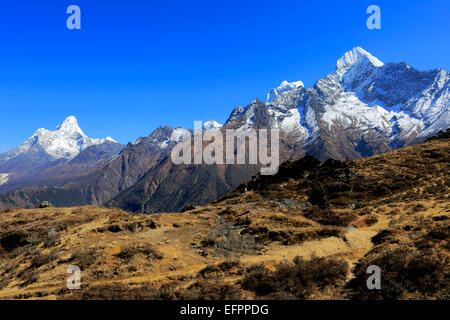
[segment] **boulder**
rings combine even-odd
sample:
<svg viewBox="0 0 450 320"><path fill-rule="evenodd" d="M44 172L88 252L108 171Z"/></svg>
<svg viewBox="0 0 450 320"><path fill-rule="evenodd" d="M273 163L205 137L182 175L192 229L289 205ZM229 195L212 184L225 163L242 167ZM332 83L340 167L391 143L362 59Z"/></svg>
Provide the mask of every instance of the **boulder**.
<svg viewBox="0 0 450 320"><path fill-rule="evenodd" d="M41 202L39 205L39 208L45 208L52 207L53 205L53 204L47 201L43 201L45 202Z"/></svg>

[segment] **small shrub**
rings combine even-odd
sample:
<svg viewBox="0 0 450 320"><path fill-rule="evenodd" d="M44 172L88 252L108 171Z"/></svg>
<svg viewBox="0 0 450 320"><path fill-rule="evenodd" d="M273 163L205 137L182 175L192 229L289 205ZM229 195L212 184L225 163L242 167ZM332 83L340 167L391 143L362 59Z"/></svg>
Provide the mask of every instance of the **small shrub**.
<svg viewBox="0 0 450 320"><path fill-rule="evenodd" d="M0 214L10 213L15 211L15 210L11 208L6 208L8 209L0 210Z"/></svg>
<svg viewBox="0 0 450 320"><path fill-rule="evenodd" d="M386 229L381 231L380 232L371 238L372 243L376 245L377 245L381 244L385 242L389 239L394 235L394 232L391 230Z"/></svg>
<svg viewBox="0 0 450 320"><path fill-rule="evenodd" d="M314 205L317 205L319 208L324 209L328 209L332 206L330 206L330 202L327 191L326 190L320 183L314 183L310 192L309 198L309 202Z"/></svg>
<svg viewBox="0 0 450 320"><path fill-rule="evenodd" d="M321 290L326 287L335 286L340 282L345 281L349 268L347 262L331 258L318 258L314 257L308 261L298 257L294 259L294 264L284 264L278 265L275 271L271 271L260 265L249 268L245 277L242 282L242 288L252 291L261 296L265 296L270 295L274 298L278 294L282 296L295 296L302 299L306 298L315 292Z"/></svg>
<svg viewBox="0 0 450 320"><path fill-rule="evenodd" d="M75 290L68 292L60 293L59 299L66 300L134 300L155 299L159 296L159 292L154 288L148 285L144 285L139 287L130 287L129 285L118 283L94 287L83 288L80 290Z"/></svg>
<svg viewBox="0 0 450 320"><path fill-rule="evenodd" d="M163 300L176 300L179 294L177 289L177 285L174 283L165 283L167 284L162 284L159 289L159 298Z"/></svg>
<svg viewBox="0 0 450 320"><path fill-rule="evenodd" d="M40 253L40 254L33 256L33 258L31 260L30 269L37 269L42 266L50 263L54 261L55 261L56 257L57 256L52 253L48 254L44 254Z"/></svg>
<svg viewBox="0 0 450 320"><path fill-rule="evenodd" d="M232 260L228 260L216 265L210 265L206 267L199 272L202 277L207 278L215 276L218 274L220 274L224 275L228 273L234 269L236 269L240 267L240 262L238 261Z"/></svg>
<svg viewBox="0 0 450 320"><path fill-rule="evenodd" d="M204 247L212 247L217 243L217 239L215 237L209 236L208 237L201 241L201 246Z"/></svg>
<svg viewBox="0 0 450 320"><path fill-rule="evenodd" d="M136 255L141 254L145 256L150 259L156 259L160 260L163 258L162 254L161 254L154 249L148 244L144 244L140 245L134 246L133 245L121 248L121 251L116 256L123 260L128 262L132 260L132 258Z"/></svg>
<svg viewBox="0 0 450 320"><path fill-rule="evenodd" d="M390 188L386 185L383 184L376 186L374 190L373 191L373 195L377 197L381 197L386 196L392 194L392 192Z"/></svg>
<svg viewBox="0 0 450 320"><path fill-rule="evenodd" d="M220 281L208 281L200 280L191 285L187 290L182 292L179 299L188 300L238 300L242 298L241 289L234 285L229 284L225 284Z"/></svg>
<svg viewBox="0 0 450 320"><path fill-rule="evenodd" d="M312 208L305 211L305 217L312 220L324 225L342 226L346 226L357 217L352 213L337 213L331 210L325 210L314 208Z"/></svg>
<svg viewBox="0 0 450 320"><path fill-rule="evenodd" d="M74 261L74 264L81 268L83 270L85 270L92 266L97 264L99 261L101 257L97 249L93 248L88 248L86 249L78 250L73 254L71 259L70 260L70 261Z"/></svg>
<svg viewBox="0 0 450 320"><path fill-rule="evenodd" d="M369 217L365 219L365 223L367 226L371 226L377 223L378 221L379 220L375 217Z"/></svg>
<svg viewBox="0 0 450 320"><path fill-rule="evenodd" d="M39 278L39 276L37 272L33 270L30 270L23 275L23 278L24 282L19 286L24 287L30 285L36 282Z"/></svg>
<svg viewBox="0 0 450 320"><path fill-rule="evenodd" d="M447 254L439 250L428 249L420 251L412 247L405 246L393 250L386 248L379 250L373 250L358 262L354 271L356 278L352 280L349 287L353 289L353 299L386 299L390 300L407 298L419 299L437 297L448 294L450 271L448 267L450 261ZM366 284L368 274L365 272L370 265L376 265L381 268L382 286L381 290L368 290Z"/></svg>
<svg viewBox="0 0 450 320"><path fill-rule="evenodd" d="M1 237L0 242L0 246L3 248L8 252L10 252L19 247L22 247L28 244L27 237L27 235L19 231L15 231L6 234Z"/></svg>

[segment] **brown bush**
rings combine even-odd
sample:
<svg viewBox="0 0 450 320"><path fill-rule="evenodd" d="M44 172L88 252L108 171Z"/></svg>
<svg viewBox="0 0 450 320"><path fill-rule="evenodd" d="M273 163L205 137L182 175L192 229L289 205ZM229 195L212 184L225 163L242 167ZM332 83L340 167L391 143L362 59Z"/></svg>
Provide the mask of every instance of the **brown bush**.
<svg viewBox="0 0 450 320"><path fill-rule="evenodd" d="M369 217L365 219L365 223L367 226L371 226L377 223L378 222L378 218L374 217Z"/></svg>
<svg viewBox="0 0 450 320"><path fill-rule="evenodd" d="M448 250L450 249L449 238L450 240L450 225L446 220L441 220L435 221L433 218L433 222L427 224L425 221L424 226L424 232L422 236L415 241L415 246L420 249L431 248L441 245Z"/></svg>
<svg viewBox="0 0 450 320"><path fill-rule="evenodd" d="M219 275L224 275L228 274L232 271L240 268L240 262L235 260L228 260L218 264L214 265L210 265L206 267L199 272L202 277L207 278L208 278Z"/></svg>
<svg viewBox="0 0 450 320"><path fill-rule="evenodd" d="M183 288L183 283L173 282L162 284L158 290L151 289L142 294L142 289L136 292L140 293L137 297L137 299L142 299L142 297L149 299L174 300L237 300L242 298L241 289L237 286L230 284L225 284L219 280L210 281L200 280L194 283L187 288ZM125 290L120 290L123 291L128 292Z"/></svg>
<svg viewBox="0 0 450 320"><path fill-rule="evenodd" d="M355 299L388 299L388 300L405 298L414 299L448 297L449 291L449 285L450 271L448 267L450 261L447 254L440 250L432 249L428 249L420 251L413 247L405 246L393 250L386 248L379 250L373 250L358 262L354 271L356 278L350 282L349 287L353 290L352 297ZM375 265L379 267L381 271L381 290L369 290L366 283L367 279L370 275L365 272L370 265Z"/></svg>
<svg viewBox="0 0 450 320"><path fill-rule="evenodd" d="M70 260L74 262L74 264L81 268L83 270L85 270L94 265L98 264L102 257L101 252L100 254L96 248L86 248L88 249L84 249L76 251L72 256Z"/></svg>
<svg viewBox="0 0 450 320"><path fill-rule="evenodd" d="M382 230L376 234L376 235L371 238L371 242L376 245L378 245L384 243L392 238L394 235L395 234L393 230L385 229L386 230Z"/></svg>
<svg viewBox="0 0 450 320"><path fill-rule="evenodd" d="M7 209L0 210L0 214L4 214L13 212L18 209L7 208Z"/></svg>
<svg viewBox="0 0 450 320"><path fill-rule="evenodd" d="M39 276L37 272L33 270L28 270L22 274L20 278L24 280L23 281L20 285L22 287L24 287L32 284L36 282L39 278Z"/></svg>
<svg viewBox="0 0 450 320"><path fill-rule="evenodd" d="M242 282L242 287L247 290L253 291L260 296L266 296L271 295L271 297L282 296L293 296L304 299L316 291L329 286L334 286L345 280L349 268L347 262L331 258L319 258L313 257L309 262L299 257L294 259L294 264L284 264L278 265L275 271L271 271L260 265L254 266L248 269L247 273Z"/></svg>
<svg viewBox="0 0 450 320"><path fill-rule="evenodd" d="M321 183L314 183L309 194L309 198L308 200L311 204L316 205L320 208L323 209L329 209L330 207L330 202L328 194L326 190Z"/></svg>
<svg viewBox="0 0 450 320"><path fill-rule="evenodd" d="M234 285L229 284L225 284L220 281L207 281L201 280L196 282L187 289L182 292L179 298L183 300L238 300L242 298L242 294L240 288Z"/></svg>
<svg viewBox="0 0 450 320"><path fill-rule="evenodd" d="M154 249L151 245L147 244L142 244L136 246L132 245L125 247L121 248L121 250L116 256L125 261L129 262L136 255L141 254L145 256L150 259L156 259L160 260L163 259L163 255Z"/></svg>
<svg viewBox="0 0 450 320"><path fill-rule="evenodd" d="M40 253L40 254L33 256L33 258L31 260L30 269L37 269L40 267L44 265L46 265L56 260L56 255L52 253L46 254L44 254Z"/></svg>
<svg viewBox="0 0 450 320"><path fill-rule="evenodd" d="M217 238L212 236L208 236L208 237L201 241L201 243L200 243L202 247L214 247L218 240Z"/></svg>
<svg viewBox="0 0 450 320"><path fill-rule="evenodd" d="M145 285L138 287L131 287L127 284L115 283L113 284L94 287L83 288L80 290L74 290L66 293L62 292L60 294L59 299L66 300L133 300L156 299L159 295L159 291L149 285Z"/></svg>
<svg viewBox="0 0 450 320"><path fill-rule="evenodd" d="M28 244L27 238L27 234L24 233L19 231L13 231L5 234L1 236L0 241L0 246L8 252L10 252L19 247L22 247Z"/></svg>
<svg viewBox="0 0 450 320"><path fill-rule="evenodd" d="M346 226L357 217L351 213L337 213L331 210L324 210L317 208L311 208L305 211L305 217L312 220L324 225L342 226Z"/></svg>

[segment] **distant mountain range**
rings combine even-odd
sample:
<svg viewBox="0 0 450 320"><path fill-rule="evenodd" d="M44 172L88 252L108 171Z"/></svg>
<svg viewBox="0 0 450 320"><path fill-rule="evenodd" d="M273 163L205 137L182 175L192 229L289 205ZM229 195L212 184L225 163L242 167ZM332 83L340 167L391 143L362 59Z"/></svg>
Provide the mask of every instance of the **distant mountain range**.
<svg viewBox="0 0 450 320"><path fill-rule="evenodd" d="M75 117L69 116L54 132L42 128L37 130L32 136L19 146L7 152L0 155L0 173L3 178L0 182L0 194L17 188L30 185L37 186L41 185L52 186L71 181L74 177L96 167L99 168L122 150L124 146L119 144L109 137L105 139L94 139L87 137L79 127Z"/></svg>
<svg viewBox="0 0 450 320"><path fill-rule="evenodd" d="M281 130L280 145L280 160L297 159L309 153L321 160L331 158L342 160L366 157L413 144L448 128L450 123L449 102L450 73L442 69L419 71L404 63L389 63L385 64L358 46L337 61L335 71L306 89L301 81L289 83L285 81L278 87L271 90L265 103L256 99L246 106L234 108L224 126L212 120L205 123L205 129L223 130L230 128L246 130L250 129L277 128ZM178 211L188 204L204 204L220 197L257 173L259 168L255 165L174 165L170 159L170 151L175 144L188 138L192 130L180 128L159 127L147 137L140 138L124 147L110 138L92 139L85 136L74 117L70 117L55 131L39 130L21 146L0 155L0 204L0 208L19 206L30 207L46 199L59 206L90 204L116 206L135 212Z"/></svg>

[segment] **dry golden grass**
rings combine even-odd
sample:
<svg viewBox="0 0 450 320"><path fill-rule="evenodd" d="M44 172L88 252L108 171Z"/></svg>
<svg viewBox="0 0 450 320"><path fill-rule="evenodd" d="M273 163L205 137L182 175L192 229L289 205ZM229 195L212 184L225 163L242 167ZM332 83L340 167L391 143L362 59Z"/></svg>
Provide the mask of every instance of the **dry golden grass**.
<svg viewBox="0 0 450 320"><path fill-rule="evenodd" d="M430 249L437 250L445 257L449 256L448 234L450 205L449 197L449 140L436 140L426 143L350 163L350 169L357 180L359 188L330 194L331 212L302 206L308 199L308 185L306 179L290 179L272 184L265 191L253 190L232 193L219 202L182 213L166 213L150 215L135 215L120 210L89 206L76 208L16 209L0 212L0 299L86 299L161 298L168 299L199 298L226 299L248 299L261 298L259 293L241 286L254 266L261 266L274 274L280 270L293 270L292 261L299 256L306 260L325 258L341 260L349 265L348 273L334 284L300 290L294 287L293 293L272 292L270 298L343 299L351 298L348 285L354 277L355 266L386 248L395 248L400 245L413 247L420 252ZM78 265L82 270L82 291L70 291L66 287L68 265ZM407 292L399 298L416 298L424 295ZM446 298L441 291L425 298ZM330 214L341 218L337 224ZM325 183L334 187L333 181Z"/></svg>

